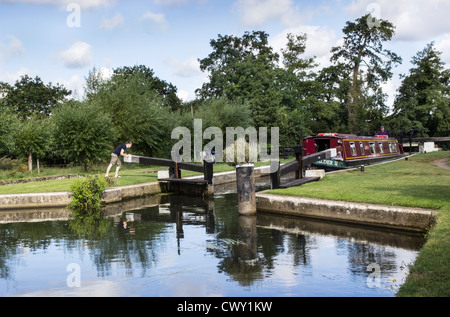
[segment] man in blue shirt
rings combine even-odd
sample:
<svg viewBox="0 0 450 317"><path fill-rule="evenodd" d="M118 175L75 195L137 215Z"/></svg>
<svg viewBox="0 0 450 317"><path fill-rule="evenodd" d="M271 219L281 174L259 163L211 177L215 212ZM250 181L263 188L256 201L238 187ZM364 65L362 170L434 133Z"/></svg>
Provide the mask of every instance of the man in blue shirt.
<svg viewBox="0 0 450 317"><path fill-rule="evenodd" d="M387 131L385 131L384 126L381 126L380 131L378 131L377 135L388 135Z"/></svg>
<svg viewBox="0 0 450 317"><path fill-rule="evenodd" d="M111 153L111 160L106 172L105 177L109 176L110 169L111 169L113 165L117 165L115 173L115 178L119 177L118 174L119 170L121 166L121 161L120 156L130 156L130 154L126 154L125 151L126 149L131 148L132 144L131 140L126 142L126 143L119 146Z"/></svg>

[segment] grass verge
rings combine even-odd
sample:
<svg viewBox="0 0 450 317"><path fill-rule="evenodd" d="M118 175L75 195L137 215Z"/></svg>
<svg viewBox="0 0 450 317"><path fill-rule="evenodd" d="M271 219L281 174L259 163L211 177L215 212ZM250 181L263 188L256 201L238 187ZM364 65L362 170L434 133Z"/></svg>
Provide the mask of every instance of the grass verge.
<svg viewBox="0 0 450 317"><path fill-rule="evenodd" d="M54 192L65 192L70 191L71 186L75 182L77 178L71 179L51 180L36 182L30 182L17 184L3 185L0 186L0 195L5 194L39 193ZM167 167L155 166L148 166L136 164L130 164L124 163L121 168L119 174L120 178L114 179L114 186L123 186L139 184L157 181L157 174L158 170L167 170ZM40 174L33 172L32 174L22 173L19 178L10 177L6 179L18 179L45 176L52 176L74 174L84 174L85 172L78 168L53 168L51 169L44 169L44 172ZM214 165L214 173L217 173L234 170L234 168L225 163L219 163ZM106 165L104 166L98 166L88 175L104 175L106 170ZM200 173L182 170L182 177L188 177L190 176L203 175ZM256 162L255 167L270 164L266 162ZM115 166L110 170L110 176L113 176L115 172ZM292 158L280 162L287 162L292 160Z"/></svg>
<svg viewBox="0 0 450 317"><path fill-rule="evenodd" d="M320 181L306 184L302 186L285 189L277 189L268 192L273 194L284 195L290 195L323 199L405 206L438 209L437 223L427 232L427 242L421 249L407 279L398 292L396 296L409 297L450 297L450 273L448 266L450 259L450 171L433 165L434 161L450 157L450 152L446 151L418 155L410 157L408 161L402 160L385 164L367 167L364 172L357 170L328 174Z"/></svg>

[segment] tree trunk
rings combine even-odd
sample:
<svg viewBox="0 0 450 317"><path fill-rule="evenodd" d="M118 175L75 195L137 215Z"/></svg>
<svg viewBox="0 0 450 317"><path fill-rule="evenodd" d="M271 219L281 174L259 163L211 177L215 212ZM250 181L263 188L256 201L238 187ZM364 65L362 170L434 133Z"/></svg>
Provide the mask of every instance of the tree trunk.
<svg viewBox="0 0 450 317"><path fill-rule="evenodd" d="M30 147L28 154L28 169L31 173L32 169L32 152Z"/></svg>

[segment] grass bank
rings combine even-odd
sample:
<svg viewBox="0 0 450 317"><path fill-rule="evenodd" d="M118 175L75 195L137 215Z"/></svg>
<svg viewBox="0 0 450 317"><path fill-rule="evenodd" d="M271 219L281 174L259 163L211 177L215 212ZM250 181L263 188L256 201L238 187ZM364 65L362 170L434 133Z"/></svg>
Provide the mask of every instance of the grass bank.
<svg viewBox="0 0 450 317"><path fill-rule="evenodd" d="M406 281L396 296L450 296L450 272L447 267L450 262L450 171L436 166L432 162L450 157L450 151L416 155L407 160L401 160L385 164L367 167L364 172L357 170L328 174L320 181L293 188L272 190L271 194L290 195L335 200L415 207L438 209L437 223L427 232L427 242L421 249Z"/></svg>

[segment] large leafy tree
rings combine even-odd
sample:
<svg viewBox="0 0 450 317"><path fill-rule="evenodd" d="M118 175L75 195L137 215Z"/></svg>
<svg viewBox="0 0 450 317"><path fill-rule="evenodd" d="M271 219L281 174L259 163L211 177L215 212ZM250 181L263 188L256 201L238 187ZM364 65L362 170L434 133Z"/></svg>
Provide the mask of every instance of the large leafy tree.
<svg viewBox="0 0 450 317"><path fill-rule="evenodd" d="M367 22L372 16L366 15L353 22L348 21L343 29L344 37L342 45L331 49L332 55L331 61L342 64L347 70L349 78L349 85L347 93L346 104L348 115L348 130L352 132L367 128L366 121L370 112L376 111L383 115L387 113L387 108L384 102L384 95L379 87L382 82L386 81L392 77L392 68L401 62L401 58L393 52L382 47L384 43L391 40L394 34L394 26L391 22L384 20L379 20L376 25Z"/></svg>
<svg viewBox="0 0 450 317"><path fill-rule="evenodd" d="M316 78L316 83L320 86L317 92L317 102L313 103L311 109L311 120L310 124L312 132L323 132L327 131L342 132L347 130L348 114L346 107L347 93L350 83L348 74L343 63L322 68Z"/></svg>
<svg viewBox="0 0 450 317"><path fill-rule="evenodd" d="M20 121L17 123L14 135L14 149L10 148L9 154L13 154L28 158L28 169L32 171L32 158L33 154L38 157L43 158L48 147L50 134L45 123L40 121L49 117L57 106L66 101L71 92L61 85L58 84L55 86L50 83L46 84L37 76L34 78L24 75L12 85L0 81L0 90L3 96L0 104L0 108L3 113L14 113Z"/></svg>
<svg viewBox="0 0 450 317"><path fill-rule="evenodd" d="M32 172L32 167L33 161L32 157L33 155L38 159L43 158L49 149L51 141L51 132L49 126L49 118L44 119L29 119L21 122L15 135L15 151L19 157L27 157L28 161L28 170Z"/></svg>
<svg viewBox="0 0 450 317"><path fill-rule="evenodd" d="M403 80L398 92L394 105L394 110L392 115L391 126L397 129L424 129L426 133L432 136L447 136L450 129L450 69L444 70L444 64L440 58L441 52L437 51L433 43L430 43L413 57L411 62L413 66L409 71L409 75L403 75Z"/></svg>
<svg viewBox="0 0 450 317"><path fill-rule="evenodd" d="M206 58L199 60L201 70L209 72L209 82L204 83L201 89L197 89L197 94L204 99L214 97L224 97L230 100L244 100L249 102L251 106L252 116L255 126L268 126L274 110L281 100L281 95L276 86L276 74L274 70L279 57L268 44L268 34L262 31L246 32L242 37L219 35L217 40L211 40L210 44L213 51Z"/></svg>
<svg viewBox="0 0 450 317"><path fill-rule="evenodd" d="M205 58L199 60L201 70L209 73L209 81L203 84L202 88L197 90L197 94L204 99L215 97L222 97L232 100L243 100L250 105L252 119L254 127L280 127L280 135L289 136L281 140L284 146L291 146L299 142L300 127L307 127L311 103L316 101L313 92L316 88L311 70L315 66L313 58L304 58L306 35L288 35L286 48L282 50L281 55L274 52L268 44L268 34L262 31L244 32L242 37L219 35L218 39L210 41L212 52ZM290 118L288 125L282 118Z"/></svg>
<svg viewBox="0 0 450 317"><path fill-rule="evenodd" d="M2 117L0 121L0 156L7 155L13 153L14 149L15 142L15 135L19 127L20 122L17 117L12 111L8 110L2 110Z"/></svg>
<svg viewBox="0 0 450 317"><path fill-rule="evenodd" d="M27 119L33 117L45 117L50 115L55 107L67 99L67 98L72 92L61 85L52 85L52 83L45 84L38 76L32 78L27 75L23 75L13 86L4 82L0 82L0 89L4 96L1 105L4 109L8 109L14 112L22 119Z"/></svg>
<svg viewBox="0 0 450 317"><path fill-rule="evenodd" d="M66 159L73 162L82 164L86 170L90 165L105 160L111 151L111 145L114 139L114 133L110 117L104 113L94 104L86 102L68 101L56 110L51 119L53 124L53 134L55 143L54 146L58 147Z"/></svg>
<svg viewBox="0 0 450 317"><path fill-rule="evenodd" d="M108 80L101 82L96 92L89 97L88 102L96 105L106 114L111 118L116 138L114 141L115 145L122 143L127 140L133 140L133 152L151 156L156 155L163 155L168 153L162 153L171 142L170 137L175 118L172 111L165 103L165 99L156 90L148 88L152 85L153 80L146 72L140 71L131 72L116 70L112 77Z"/></svg>
<svg viewBox="0 0 450 317"><path fill-rule="evenodd" d="M146 90L154 92L162 98L163 105L172 111L177 111L181 109L182 103L177 94L177 89L174 85L163 80L157 77L152 69L144 65L136 65L131 67L127 66L114 69L111 81L116 82L123 82L130 78L137 76L141 79L140 85ZM94 98L96 93L100 91L102 84L110 80L104 80L100 71L98 71L94 68L86 79L85 87L87 99Z"/></svg>

